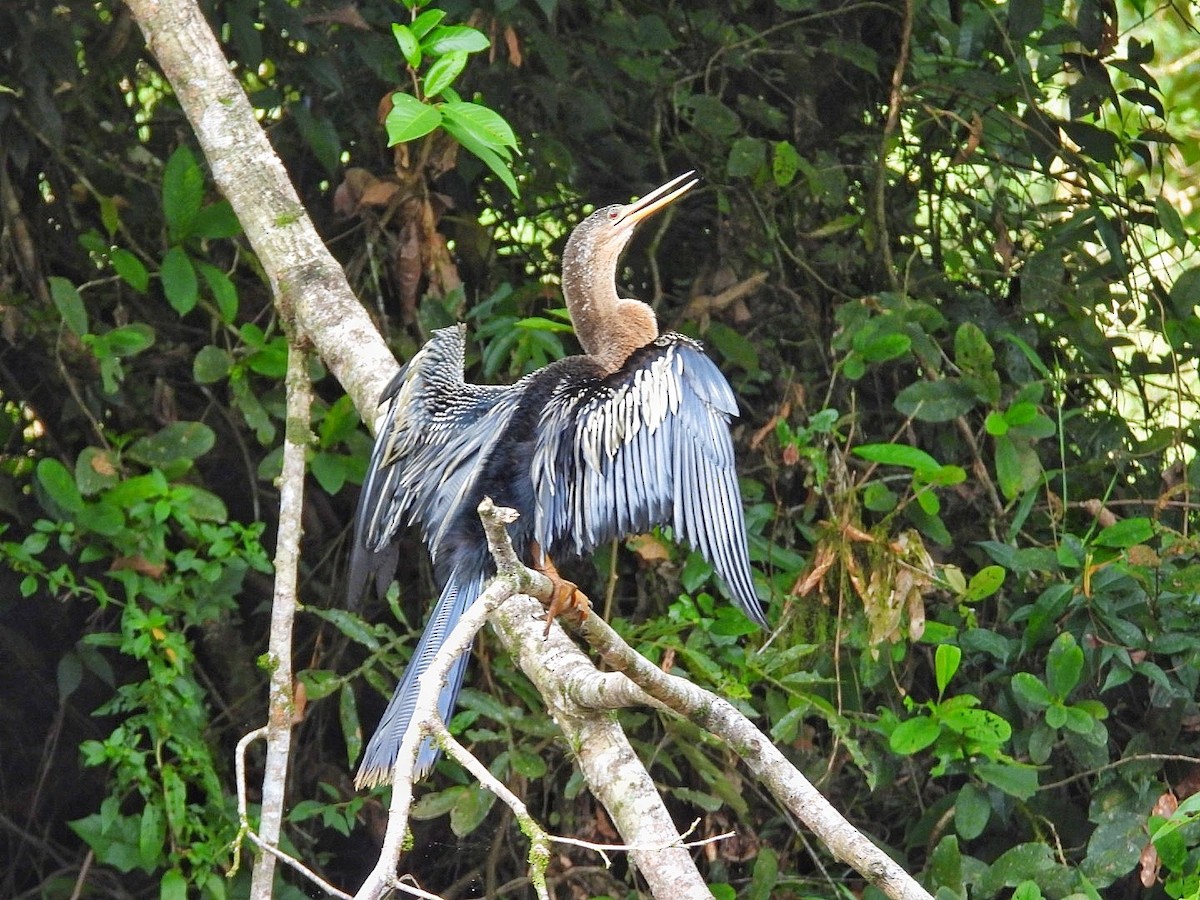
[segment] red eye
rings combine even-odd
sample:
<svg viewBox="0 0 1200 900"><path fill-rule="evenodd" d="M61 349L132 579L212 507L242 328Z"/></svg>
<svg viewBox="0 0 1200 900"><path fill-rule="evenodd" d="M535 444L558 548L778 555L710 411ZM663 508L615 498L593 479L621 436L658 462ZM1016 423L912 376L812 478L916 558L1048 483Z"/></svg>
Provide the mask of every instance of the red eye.
<svg viewBox="0 0 1200 900"><path fill-rule="evenodd" d="M611 220L615 220L619 217L620 211L617 209L611 209L608 214L608 218Z"/></svg>

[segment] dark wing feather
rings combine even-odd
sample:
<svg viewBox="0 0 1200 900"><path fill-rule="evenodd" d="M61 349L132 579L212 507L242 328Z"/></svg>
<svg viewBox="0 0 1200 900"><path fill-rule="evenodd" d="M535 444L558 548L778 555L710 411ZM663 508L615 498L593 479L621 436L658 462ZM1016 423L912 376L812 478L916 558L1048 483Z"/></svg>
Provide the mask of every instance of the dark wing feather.
<svg viewBox="0 0 1200 900"><path fill-rule="evenodd" d="M478 460L483 458L511 415L520 394L511 387L480 386L463 382L464 326L439 329L387 386L379 402L385 406L358 506L348 579L349 602L357 602L370 576L389 580L395 568L395 536L406 525L419 524L436 563L443 528L450 522L477 469Z"/></svg>
<svg viewBox="0 0 1200 900"><path fill-rule="evenodd" d="M542 413L533 460L537 540L550 554L562 549L580 555L611 539L665 524L707 558L748 617L765 627L766 620L751 578L742 506L728 421L737 414L736 400L725 378L694 340L668 333L633 354L621 370L605 378L564 377Z"/></svg>

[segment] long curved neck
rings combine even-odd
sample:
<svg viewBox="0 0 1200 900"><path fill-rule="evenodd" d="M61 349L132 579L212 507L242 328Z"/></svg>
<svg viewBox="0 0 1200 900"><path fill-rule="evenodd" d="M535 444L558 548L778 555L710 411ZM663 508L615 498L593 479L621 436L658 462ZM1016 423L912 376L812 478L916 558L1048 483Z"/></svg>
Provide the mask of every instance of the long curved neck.
<svg viewBox="0 0 1200 900"><path fill-rule="evenodd" d="M569 246L563 262L563 292L576 334L585 352L599 362L607 372L616 372L633 352L651 342L659 334L655 312L646 304L636 300L620 298L616 291L615 274L620 248L607 251L603 246Z"/></svg>

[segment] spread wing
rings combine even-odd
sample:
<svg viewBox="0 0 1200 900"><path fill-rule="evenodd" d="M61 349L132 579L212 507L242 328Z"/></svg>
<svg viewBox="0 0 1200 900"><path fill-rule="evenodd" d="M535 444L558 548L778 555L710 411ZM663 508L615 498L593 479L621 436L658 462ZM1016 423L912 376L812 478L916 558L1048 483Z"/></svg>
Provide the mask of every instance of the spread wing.
<svg viewBox="0 0 1200 900"><path fill-rule="evenodd" d="M532 471L536 501L535 533L540 545L552 553L561 548L581 555L610 539L667 524L713 565L748 618L765 627L766 619L752 583L729 421L737 412L736 400L725 378L696 342L677 334L666 334L634 353L619 371L604 378L568 377L560 383L541 414Z"/></svg>
<svg viewBox="0 0 1200 900"><path fill-rule="evenodd" d="M371 576L389 580L395 569L395 538L400 528L418 523L436 562L440 536L477 471L479 459L484 457L514 409L520 393L508 386L483 386L466 383L463 378L465 326L436 330L431 338L386 387L379 402L385 406L358 505L348 579L348 596L354 604Z"/></svg>

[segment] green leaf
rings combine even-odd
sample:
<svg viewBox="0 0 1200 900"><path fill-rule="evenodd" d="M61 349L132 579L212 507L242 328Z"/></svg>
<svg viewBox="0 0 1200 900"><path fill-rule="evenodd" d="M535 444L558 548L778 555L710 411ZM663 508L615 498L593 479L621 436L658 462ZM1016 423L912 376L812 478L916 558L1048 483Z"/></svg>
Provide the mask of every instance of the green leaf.
<svg viewBox="0 0 1200 900"><path fill-rule="evenodd" d="M240 222L235 215L229 202L224 199L202 208L196 216L191 231L193 237L205 239L217 239L234 237L241 234L242 230Z"/></svg>
<svg viewBox="0 0 1200 900"><path fill-rule="evenodd" d="M907 445L888 443L884 444L866 444L855 447L851 450L855 455L872 462L899 466L923 473L927 472L932 473L940 469L940 463L925 451Z"/></svg>
<svg viewBox="0 0 1200 900"><path fill-rule="evenodd" d="M894 401L895 408L905 415L921 421L938 423L951 421L972 409L976 403L974 392L959 379L945 378L936 381L920 381L909 385L900 391Z"/></svg>
<svg viewBox="0 0 1200 900"><path fill-rule="evenodd" d="M129 251L122 248L115 248L109 252L109 258L114 270L127 284L140 293L145 293L149 286L149 272L139 258Z"/></svg>
<svg viewBox="0 0 1200 900"><path fill-rule="evenodd" d="M347 476L346 457L342 455L322 451L313 455L310 464L310 470L323 490L328 494L333 495L338 493L344 484Z"/></svg>
<svg viewBox="0 0 1200 900"><path fill-rule="evenodd" d="M1018 44L1024 41L1032 32L1041 27L1044 13L1044 0L1010 0L1008 5L1007 28L1010 37Z"/></svg>
<svg viewBox="0 0 1200 900"><path fill-rule="evenodd" d="M943 694L960 665L962 656L962 652L959 647L952 644L940 644L935 651L935 671L936 681L939 697Z"/></svg>
<svg viewBox="0 0 1200 900"><path fill-rule="evenodd" d="M426 794L412 805L411 814L414 819L421 820L426 820L438 817L448 812L456 806L462 795L469 789L464 786L457 785L442 791Z"/></svg>
<svg viewBox="0 0 1200 900"><path fill-rule="evenodd" d="M1093 539L1093 543L1098 546L1119 549L1126 549L1135 545L1144 543L1152 538L1154 534L1153 522L1148 518L1142 516L1123 520L1105 528Z"/></svg>
<svg viewBox="0 0 1200 900"><path fill-rule="evenodd" d="M423 89L427 97L435 97L453 84L465 67L469 55L463 51L454 51L441 57L431 65L423 80Z"/></svg>
<svg viewBox="0 0 1200 900"><path fill-rule="evenodd" d="M1014 440L1009 434L995 436L995 458L997 481L1005 497L1011 500L1037 485L1041 476L1041 466L1036 454L1027 442Z"/></svg>
<svg viewBox="0 0 1200 900"><path fill-rule="evenodd" d="M918 716L900 723L893 731L889 738L889 745L892 751L904 755L912 755L929 746L935 742L941 733L941 726L928 716Z"/></svg>
<svg viewBox="0 0 1200 900"><path fill-rule="evenodd" d="M1036 676L1026 672L1020 672L1013 675L1011 683L1014 694L1031 709L1035 711L1042 711L1053 702L1053 697L1050 691Z"/></svg>
<svg viewBox="0 0 1200 900"><path fill-rule="evenodd" d="M201 422L177 421L165 427L153 435L141 438L129 447L126 454L129 458L151 467L163 468L179 460L194 460L208 452L215 443L215 434L210 427Z"/></svg>
<svg viewBox="0 0 1200 900"><path fill-rule="evenodd" d="M1071 633L1065 632L1058 636L1052 644L1047 657L1047 686L1058 699L1065 699L1079 682L1084 662L1084 654Z"/></svg>
<svg viewBox="0 0 1200 900"><path fill-rule="evenodd" d="M1155 202L1155 210L1162 228L1180 249L1188 243L1188 236L1181 217L1174 205L1165 197L1160 195Z"/></svg>
<svg viewBox="0 0 1200 900"><path fill-rule="evenodd" d="M482 51L491 46L490 40L481 32L469 26L436 26L421 42L421 46L426 52L437 55L442 55L457 51L469 53Z"/></svg>
<svg viewBox="0 0 1200 900"><path fill-rule="evenodd" d="M442 114L437 107L428 105L409 94L398 92L392 95L393 105L385 119L385 127L388 137L388 146L415 140L428 134L442 124Z"/></svg>
<svg viewBox="0 0 1200 900"><path fill-rule="evenodd" d="M494 150L480 143L468 132L461 129L457 123L446 121L444 125L447 131L466 149L478 158L510 191L515 197L519 197L519 191L517 183L506 160L501 158Z"/></svg>
<svg viewBox="0 0 1200 900"><path fill-rule="evenodd" d="M956 831L964 840L972 840L982 834L991 815L991 805L986 793L973 784L968 783L960 789L955 804L954 814Z"/></svg>
<svg viewBox="0 0 1200 900"><path fill-rule="evenodd" d="M358 758L362 748L362 730L358 714L356 696L350 684L346 684L339 693L339 721L348 756L348 765L352 767L354 763Z"/></svg>
<svg viewBox="0 0 1200 900"><path fill-rule="evenodd" d="M772 175L777 186L786 187L793 181L799 169L801 162L801 157L791 142L781 141L774 145L772 164Z"/></svg>
<svg viewBox="0 0 1200 900"><path fill-rule="evenodd" d="M118 327L108 332L103 335L105 345L111 354L118 357L127 357L135 355L152 346L155 342L155 333L151 326L141 321L127 325Z"/></svg>
<svg viewBox="0 0 1200 900"><path fill-rule="evenodd" d="M451 828L455 835L461 838L470 834L483 823L494 803L496 798L494 794L479 785L473 785L466 788L459 796L450 813Z"/></svg>
<svg viewBox="0 0 1200 900"><path fill-rule="evenodd" d="M163 259L160 272L164 292L169 303L180 316L185 315L194 308L198 300L198 284L196 272L186 252L179 246L173 246L168 250Z"/></svg>
<svg viewBox="0 0 1200 900"><path fill-rule="evenodd" d="M145 807L141 817L138 846L142 867L148 871L154 870L159 864L166 837L166 823L161 808L153 803L149 803Z"/></svg>
<svg viewBox="0 0 1200 900"><path fill-rule="evenodd" d="M422 51L417 37L409 27L398 23L393 23L391 28L395 41L408 65L414 69L420 68L422 59Z"/></svg>
<svg viewBox="0 0 1200 900"><path fill-rule="evenodd" d="M115 451L89 446L80 452L75 464L75 483L82 494L91 496L117 483L120 476L119 462Z"/></svg>
<svg viewBox="0 0 1200 900"><path fill-rule="evenodd" d="M872 363L884 362L906 354L910 350L912 343L911 338L906 334L895 332L876 336L864 341L862 347L855 341L855 349L861 353L865 361Z"/></svg>
<svg viewBox="0 0 1200 900"><path fill-rule="evenodd" d="M1010 795L1026 801L1038 791L1038 774L1035 767L1017 763L986 760L977 763L976 772L983 780Z"/></svg>
<svg viewBox="0 0 1200 900"><path fill-rule="evenodd" d="M214 383L227 377L233 365L233 357L225 350L213 345L206 345L198 351L193 361L193 379L200 384L209 384Z"/></svg>
<svg viewBox="0 0 1200 900"><path fill-rule="evenodd" d="M868 483L863 492L863 505L868 509L875 512L889 512L894 509L898 501L897 495L881 481L873 481Z"/></svg>
<svg viewBox="0 0 1200 900"><path fill-rule="evenodd" d="M37 480L51 501L65 512L76 513L83 509L84 503L80 492L70 471L57 459L45 458L39 460L36 469Z"/></svg>
<svg viewBox="0 0 1200 900"><path fill-rule="evenodd" d="M428 9L417 16L413 21L409 27L413 35L419 40L423 38L433 28L437 25L445 18L446 14L444 10L436 9Z"/></svg>
<svg viewBox="0 0 1200 900"><path fill-rule="evenodd" d="M715 321L711 322L705 337L727 362L740 367L748 372L756 372L760 370L760 360L754 345L741 333L723 323Z"/></svg>
<svg viewBox="0 0 1200 900"><path fill-rule="evenodd" d="M995 354L984 332L975 323L968 321L960 325L955 334L955 361L957 366L966 373L981 376L993 371Z"/></svg>
<svg viewBox="0 0 1200 900"><path fill-rule="evenodd" d="M72 695L82 682L83 667L79 655L73 650L69 650L59 661L56 672L56 679L58 690L58 695L60 702L64 702Z"/></svg>
<svg viewBox="0 0 1200 900"><path fill-rule="evenodd" d="M88 323L86 310L82 299L73 283L63 277L51 276L48 280L52 300L68 329L79 337L88 332Z"/></svg>
<svg viewBox="0 0 1200 900"><path fill-rule="evenodd" d="M752 137L744 136L738 138L733 144L729 153L726 166L726 174L732 178L751 178L764 168L766 164L766 153L767 145L763 140Z"/></svg>
<svg viewBox="0 0 1200 900"><path fill-rule="evenodd" d="M1007 433L1009 429L1009 424L1003 414L996 411L992 411L986 416L984 426L987 433L993 436L1001 436Z"/></svg>
<svg viewBox="0 0 1200 900"><path fill-rule="evenodd" d="M203 198L203 174L190 150L182 144L170 157L164 169L162 189L163 193L162 202L164 215L173 240L178 243L191 236L193 223L200 209Z"/></svg>
<svg viewBox="0 0 1200 900"><path fill-rule="evenodd" d="M1007 574L1003 567L996 565L991 565L982 569L973 576L965 594L965 599L969 602L977 602L994 594L1002 585Z"/></svg>
<svg viewBox="0 0 1200 900"><path fill-rule="evenodd" d="M746 900L768 900L775 895L775 891L779 878L777 854L768 847L764 846L759 849L753 868L751 883L744 896Z"/></svg>
<svg viewBox="0 0 1200 900"><path fill-rule="evenodd" d="M210 293L218 308L222 321L231 324L237 315L239 300L236 286L224 271L206 262L197 260L195 265L208 287Z"/></svg>
<svg viewBox="0 0 1200 900"><path fill-rule="evenodd" d="M507 147L516 147L517 143L515 135L511 127L504 118L492 110L478 104L465 101L450 101L441 106L444 118L455 125L461 131L467 132L479 143L507 158Z"/></svg>
<svg viewBox="0 0 1200 900"><path fill-rule="evenodd" d="M1194 266L1181 273L1174 282L1169 292L1169 299L1172 307L1178 316L1185 318L1195 316L1196 308L1200 303L1200 266Z"/></svg>

